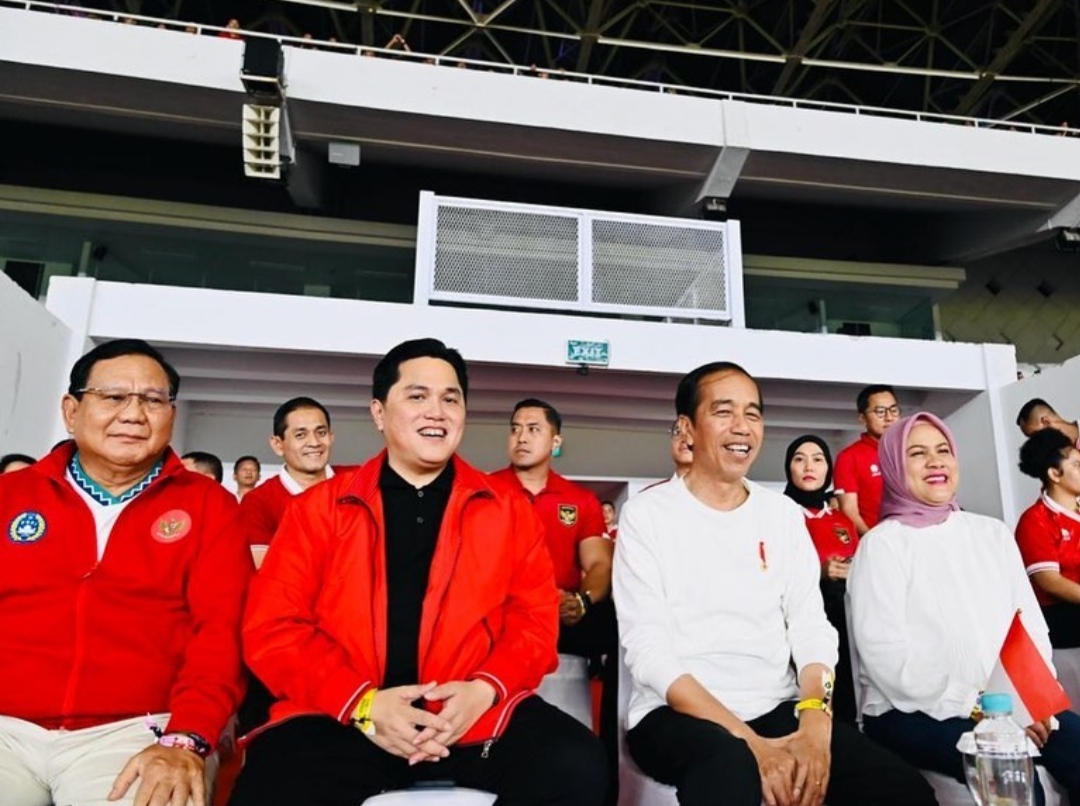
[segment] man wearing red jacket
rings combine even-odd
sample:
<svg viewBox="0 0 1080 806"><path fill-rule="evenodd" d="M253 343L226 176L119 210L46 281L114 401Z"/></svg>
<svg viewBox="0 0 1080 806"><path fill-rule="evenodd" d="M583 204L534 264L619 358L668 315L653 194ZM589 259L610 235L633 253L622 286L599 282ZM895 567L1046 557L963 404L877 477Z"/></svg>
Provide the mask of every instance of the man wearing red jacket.
<svg viewBox="0 0 1080 806"><path fill-rule="evenodd" d="M238 631L244 590L253 570L248 549L235 527L236 499L210 478L186 470L169 447L180 377L158 352L143 341L121 340L101 344L74 364L61 410L71 437L28 470L0 478L0 677L0 802L17 806L33 804L206 804L206 761L243 692Z"/></svg>
<svg viewBox="0 0 1080 806"><path fill-rule="evenodd" d="M379 792L438 778L493 792L506 804L599 805L605 793L603 750L585 727L531 694L545 673L555 668L559 599L541 525L524 499L454 455L464 433L467 374L461 355L433 338L398 344L374 370L372 415L387 448L358 471L343 473L304 494L288 509L271 551L251 587L244 626L245 660L276 696L269 725L253 737L230 806L352 806Z"/></svg>

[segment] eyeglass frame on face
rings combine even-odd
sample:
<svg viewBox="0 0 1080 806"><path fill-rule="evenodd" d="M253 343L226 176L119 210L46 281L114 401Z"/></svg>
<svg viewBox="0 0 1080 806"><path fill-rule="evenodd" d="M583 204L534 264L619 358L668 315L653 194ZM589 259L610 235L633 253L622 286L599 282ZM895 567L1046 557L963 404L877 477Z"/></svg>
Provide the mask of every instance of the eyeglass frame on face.
<svg viewBox="0 0 1080 806"><path fill-rule="evenodd" d="M902 409L897 402L890 406L878 406L866 409L863 414L872 414L876 417L883 420L889 415L891 415L896 418L900 417L902 413Z"/></svg>
<svg viewBox="0 0 1080 806"><path fill-rule="evenodd" d="M74 391L72 393L78 400L80 395L89 394L95 396L106 408L117 411L121 411L126 408L132 398L137 399L141 407L148 412L162 412L175 403L176 397L168 392L161 390L149 390L144 392L126 391L119 389L106 389L94 387L85 387Z"/></svg>

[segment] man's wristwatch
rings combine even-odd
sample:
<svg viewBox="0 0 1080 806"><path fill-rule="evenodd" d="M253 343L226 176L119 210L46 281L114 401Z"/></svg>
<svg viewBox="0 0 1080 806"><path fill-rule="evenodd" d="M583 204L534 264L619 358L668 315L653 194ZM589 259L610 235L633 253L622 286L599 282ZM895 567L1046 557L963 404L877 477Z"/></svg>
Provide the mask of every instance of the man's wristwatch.
<svg viewBox="0 0 1080 806"><path fill-rule="evenodd" d="M581 608L581 615L584 616L593 605L590 595L588 591L581 591L574 593L577 599Z"/></svg>
<svg viewBox="0 0 1080 806"><path fill-rule="evenodd" d="M165 733L158 740L158 744L164 747L183 749L193 752L205 759L213 752L213 748L207 740L198 734L192 733Z"/></svg>

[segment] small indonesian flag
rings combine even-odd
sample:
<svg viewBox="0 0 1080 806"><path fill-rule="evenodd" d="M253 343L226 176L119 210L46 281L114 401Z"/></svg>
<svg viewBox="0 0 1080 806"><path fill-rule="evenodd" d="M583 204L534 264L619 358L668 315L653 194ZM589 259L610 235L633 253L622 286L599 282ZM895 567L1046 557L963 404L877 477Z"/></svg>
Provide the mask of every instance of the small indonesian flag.
<svg viewBox="0 0 1080 806"><path fill-rule="evenodd" d="M1023 726L1027 726L1070 708L1070 701L1025 628L1018 610L1012 621L986 688L986 692L1007 693L1012 697L1014 721Z"/></svg>

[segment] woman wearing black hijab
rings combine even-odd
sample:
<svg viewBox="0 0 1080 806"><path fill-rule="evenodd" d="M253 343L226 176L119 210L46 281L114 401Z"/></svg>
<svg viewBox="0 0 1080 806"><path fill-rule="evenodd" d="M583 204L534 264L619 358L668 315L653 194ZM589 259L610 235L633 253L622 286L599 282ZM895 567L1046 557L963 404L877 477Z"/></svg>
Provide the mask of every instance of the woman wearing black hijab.
<svg viewBox="0 0 1080 806"><path fill-rule="evenodd" d="M832 492L832 458L827 444L816 435L803 435L789 444L785 458L786 486L784 493L803 509L807 527L821 561L821 588L827 617L839 634L839 656L833 704L836 717L854 723L857 718L854 695L854 683L851 677L850 658L844 606L845 582L858 541L858 534L854 525L838 508Z"/></svg>

